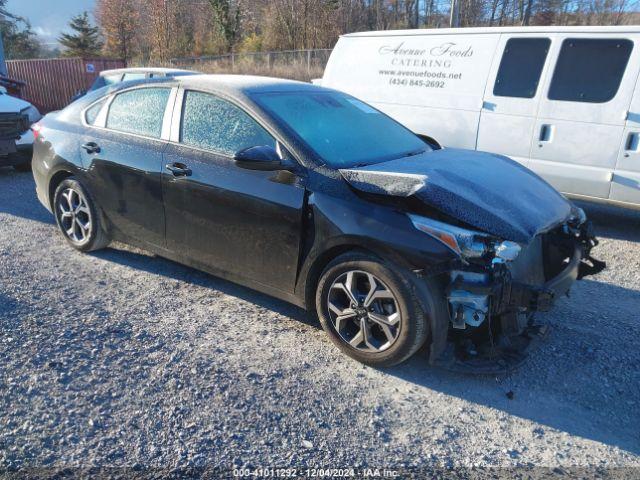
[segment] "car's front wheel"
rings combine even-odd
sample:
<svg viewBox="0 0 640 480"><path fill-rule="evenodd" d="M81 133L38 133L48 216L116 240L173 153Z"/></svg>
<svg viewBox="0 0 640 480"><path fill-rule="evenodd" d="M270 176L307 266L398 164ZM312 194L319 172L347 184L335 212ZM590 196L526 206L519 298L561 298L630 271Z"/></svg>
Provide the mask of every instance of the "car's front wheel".
<svg viewBox="0 0 640 480"><path fill-rule="evenodd" d="M421 307L408 278L401 272L374 256L364 253L348 253L338 257L327 266L321 275L316 292L316 307L322 326L332 340L344 353L365 364L382 367L401 363L415 353L426 341L429 330L427 316Z"/></svg>
<svg viewBox="0 0 640 480"><path fill-rule="evenodd" d="M71 177L62 181L55 190L53 203L55 215L58 227L69 244L77 250L85 252L96 250L106 247L109 243L108 237L101 224L96 207L85 187L75 178Z"/></svg>

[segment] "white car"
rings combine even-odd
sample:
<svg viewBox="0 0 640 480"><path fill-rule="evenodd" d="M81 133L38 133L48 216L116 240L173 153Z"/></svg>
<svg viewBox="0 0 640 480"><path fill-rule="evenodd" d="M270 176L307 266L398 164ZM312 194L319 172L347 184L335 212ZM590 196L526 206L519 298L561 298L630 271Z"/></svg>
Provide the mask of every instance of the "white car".
<svg viewBox="0 0 640 480"><path fill-rule="evenodd" d="M0 87L0 166L11 166L20 171L26 171L30 169L31 159L34 137L30 127L42 117L38 109L26 101L9 95L4 87Z"/></svg>
<svg viewBox="0 0 640 480"><path fill-rule="evenodd" d="M640 26L582 27L530 27L431 29L356 33L342 36L333 51L321 82L322 86L342 90L365 101L393 117L418 134L431 137L444 146L480 150L506 155L531 169L568 196L640 209L640 84L638 80L640 65Z"/></svg>
<svg viewBox="0 0 640 480"><path fill-rule="evenodd" d="M187 70L172 68L138 67L139 68L126 68L107 70L100 72L98 76L88 90L84 90L79 92L73 97L72 101L74 101L90 92L106 86L114 85L122 82L167 77L179 77L199 74L199 72Z"/></svg>

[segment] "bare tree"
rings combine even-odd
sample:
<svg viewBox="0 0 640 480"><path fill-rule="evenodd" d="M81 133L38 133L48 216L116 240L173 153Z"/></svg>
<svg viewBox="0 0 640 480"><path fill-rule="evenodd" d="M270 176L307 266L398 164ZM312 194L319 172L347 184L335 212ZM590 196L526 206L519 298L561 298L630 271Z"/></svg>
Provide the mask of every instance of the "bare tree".
<svg viewBox="0 0 640 480"><path fill-rule="evenodd" d="M593 24L614 25L629 23L635 14L638 0L454 0L337 0L97 0L96 14L101 31L105 38L105 52L127 59L135 58L165 62L173 56L187 56L226 53L238 49L244 51L262 49L273 50L331 48L342 33L368 30L414 28L436 28L447 26L452 19L462 27L480 26Z"/></svg>
<svg viewBox="0 0 640 480"><path fill-rule="evenodd" d="M135 0L98 0L96 6L96 18L102 33L105 38L105 43L104 47L107 54L114 55L126 61L130 60L136 53L134 44L140 24L140 18L135 4Z"/></svg>

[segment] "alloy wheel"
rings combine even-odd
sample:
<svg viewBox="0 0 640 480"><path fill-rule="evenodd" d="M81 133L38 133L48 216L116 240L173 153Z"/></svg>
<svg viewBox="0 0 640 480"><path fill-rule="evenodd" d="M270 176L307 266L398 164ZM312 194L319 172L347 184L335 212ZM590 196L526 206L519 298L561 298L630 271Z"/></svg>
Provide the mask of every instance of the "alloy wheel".
<svg viewBox="0 0 640 480"><path fill-rule="evenodd" d="M83 193L72 188L65 188L58 197L57 208L57 214L61 228L70 241L78 245L82 245L89 240L91 232L91 213Z"/></svg>
<svg viewBox="0 0 640 480"><path fill-rule="evenodd" d="M386 350L393 345L399 336L402 320L401 313L396 299L394 295L384 282L368 272L353 270L341 274L332 284L327 297L329 315L334 328L342 340L354 348L362 351L376 353Z"/></svg>

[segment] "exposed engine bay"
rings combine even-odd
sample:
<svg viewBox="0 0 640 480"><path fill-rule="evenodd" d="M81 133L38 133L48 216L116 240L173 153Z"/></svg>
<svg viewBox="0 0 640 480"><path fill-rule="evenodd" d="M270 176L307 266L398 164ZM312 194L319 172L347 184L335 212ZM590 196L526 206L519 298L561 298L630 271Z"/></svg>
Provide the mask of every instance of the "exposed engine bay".
<svg viewBox="0 0 640 480"><path fill-rule="evenodd" d="M449 337L454 347L454 358L442 359L451 366L455 365L460 369L474 371L478 369L490 371L516 367L525 357L524 352L534 337L546 333L546 327L535 322L534 313L549 311L558 297L569 294L571 286L575 280L598 273L605 268L605 263L591 257L591 251L598 243L593 234L590 222L580 218L535 237L533 241L523 248L513 242L502 242L493 251L493 258L485 257L476 262L469 262L466 268L452 271L446 291L450 311L451 329ZM497 363L489 362L492 357Z"/></svg>

